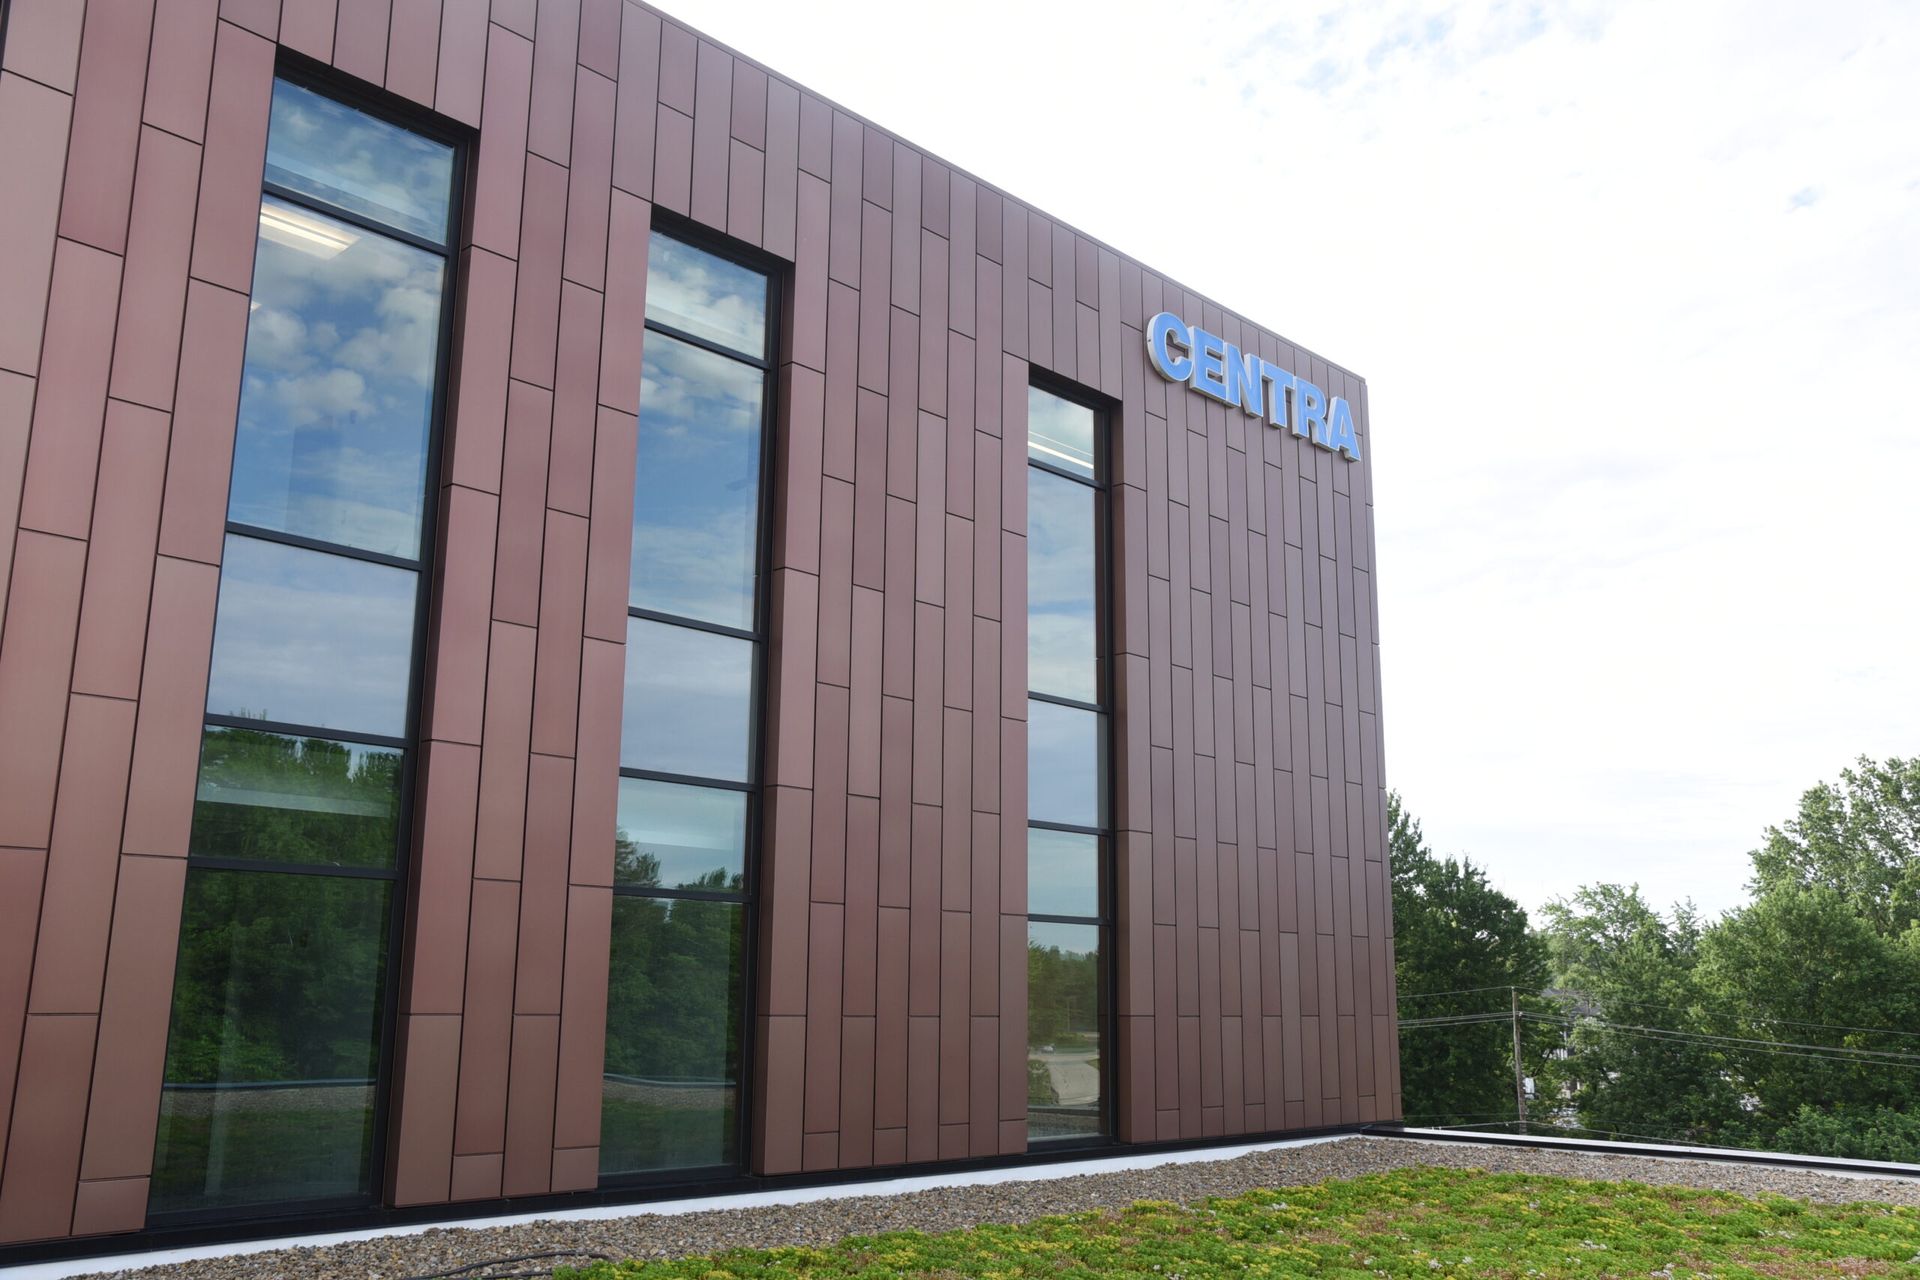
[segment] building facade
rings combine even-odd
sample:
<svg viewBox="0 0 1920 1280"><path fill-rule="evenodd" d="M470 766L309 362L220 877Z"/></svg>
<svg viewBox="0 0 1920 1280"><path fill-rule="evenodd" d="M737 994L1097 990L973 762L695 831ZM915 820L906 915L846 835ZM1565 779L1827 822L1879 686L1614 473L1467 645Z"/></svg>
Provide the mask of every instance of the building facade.
<svg viewBox="0 0 1920 1280"><path fill-rule="evenodd" d="M1400 1117L1381 759L1369 435L1363 380L631 0L12 0L0 40L0 736L0 1244L599 1192L643 1197L704 1180L841 1171L1354 1125ZM1146 162L1115 189L1178 210L1203 190Z"/></svg>

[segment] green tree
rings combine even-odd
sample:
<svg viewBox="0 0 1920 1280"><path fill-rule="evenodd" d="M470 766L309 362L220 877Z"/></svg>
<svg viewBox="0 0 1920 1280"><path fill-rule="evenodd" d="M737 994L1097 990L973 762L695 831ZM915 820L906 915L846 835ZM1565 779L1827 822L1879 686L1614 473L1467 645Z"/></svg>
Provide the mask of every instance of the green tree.
<svg viewBox="0 0 1920 1280"><path fill-rule="evenodd" d="M1705 928L1689 905L1676 906L1669 920L1647 904L1636 887L1599 884L1547 905L1545 935L1556 983L1574 1017L1566 1038L1566 1055L1551 1062L1544 1073L1548 1091L1576 1109L1579 1124L1591 1130L1698 1142L1713 1140L1740 1117L1739 1097L1718 1049L1703 1041L1651 1033L1651 1028L1689 1028L1697 1023L1701 993L1696 969Z"/></svg>
<svg viewBox="0 0 1920 1280"><path fill-rule="evenodd" d="M1529 929L1527 913L1512 899L1492 888L1484 872L1464 858L1436 857L1397 793L1388 797L1389 845L1397 983L1403 1019L1496 1011L1510 1006L1507 987L1526 993L1543 986L1547 972L1545 946ZM1403 1031L1402 1080L1405 1113L1416 1120L1514 1115L1512 1035L1509 1023L1409 1026ZM1530 1026L1522 1053L1532 1075L1548 1037Z"/></svg>
<svg viewBox="0 0 1920 1280"><path fill-rule="evenodd" d="M1802 795L1797 815L1780 827L1768 827L1764 844L1751 854L1755 873L1750 887L1758 899L1780 890L1824 887L1836 892L1883 937L1894 937L1920 924L1920 757L1878 762L1862 755L1853 769L1842 769L1838 786L1822 782Z"/></svg>
<svg viewBox="0 0 1920 1280"><path fill-rule="evenodd" d="M1700 1025L1730 1042L1720 1051L1743 1090L1758 1102L1751 1123L1757 1139L1771 1144L1786 1125L1810 1135L1820 1131L1824 1147L1843 1146L1842 1133L1858 1130L1857 1121L1883 1110L1912 1111L1920 1107L1920 1042L1863 1028L1915 1029L1920 1021L1920 931L1900 940L1882 936L1844 895L1825 884L1804 888L1778 886L1724 919L1701 940L1699 972L1701 990L1710 1000ZM1815 1121L1820 1114L1851 1118L1824 1129Z"/></svg>

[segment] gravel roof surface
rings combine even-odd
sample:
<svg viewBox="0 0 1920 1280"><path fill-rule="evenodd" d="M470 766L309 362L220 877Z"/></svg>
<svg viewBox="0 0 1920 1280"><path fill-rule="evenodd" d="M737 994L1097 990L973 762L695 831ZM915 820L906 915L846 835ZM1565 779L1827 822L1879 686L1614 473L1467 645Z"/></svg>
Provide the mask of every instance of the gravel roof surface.
<svg viewBox="0 0 1920 1280"><path fill-rule="evenodd" d="M1861 1178L1766 1167L1578 1152L1375 1138L1353 1138L1249 1154L1236 1158L1032 1181L1015 1181L773 1206L588 1220L545 1220L512 1226L435 1228L420 1234L232 1256L107 1274L150 1280L225 1280L299 1276L300 1280L403 1280L503 1257L566 1250L620 1257L657 1258L709 1252L730 1247L829 1243L849 1235L901 1229L950 1230L985 1222L1018 1222L1050 1214L1119 1206L1143 1199L1185 1201L1423 1165L1692 1186L1752 1195L1767 1191L1827 1204L1867 1200L1920 1206L1920 1180ZM478 1273L527 1272L551 1261L483 1269Z"/></svg>

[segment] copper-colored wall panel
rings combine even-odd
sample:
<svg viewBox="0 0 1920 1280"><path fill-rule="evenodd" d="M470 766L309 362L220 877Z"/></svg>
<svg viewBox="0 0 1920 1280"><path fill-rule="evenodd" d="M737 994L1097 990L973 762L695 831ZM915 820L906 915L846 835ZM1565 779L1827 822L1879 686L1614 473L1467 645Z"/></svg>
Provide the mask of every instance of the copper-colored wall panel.
<svg viewBox="0 0 1920 1280"><path fill-rule="evenodd" d="M1399 1115L1368 462L1351 464L1157 378L1143 360L1145 319L1165 306L1348 397L1368 444L1365 384L631 0L181 0L120 10L16 0L0 75L0 168L0 200L0 716L36 730L0 740L0 849L11 916L0 951L0 1096L48 1097L28 1124L0 1112L0 1238L137 1227L150 1160L226 505L275 43L475 128L456 300L422 712L386 1193L397 1204L585 1188L596 1182L632 491L651 202L783 262L775 427L749 1167L774 1173L1022 1151L1026 1144L1026 386L1033 373L1066 379L1109 399L1114 533L1115 1012L1110 1085L1121 1139L1194 1138Z"/></svg>

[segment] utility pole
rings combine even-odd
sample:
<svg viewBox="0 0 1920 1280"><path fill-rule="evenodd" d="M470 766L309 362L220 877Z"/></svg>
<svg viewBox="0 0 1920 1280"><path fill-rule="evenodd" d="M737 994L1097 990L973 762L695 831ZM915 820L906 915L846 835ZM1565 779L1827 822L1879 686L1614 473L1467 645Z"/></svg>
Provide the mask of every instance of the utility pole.
<svg viewBox="0 0 1920 1280"><path fill-rule="evenodd" d="M1521 1133L1526 1133L1528 1116L1524 1069L1522 1057L1521 1014L1518 1003L1517 989L1510 987L1512 1016L1511 1021L1515 1097Z"/></svg>

